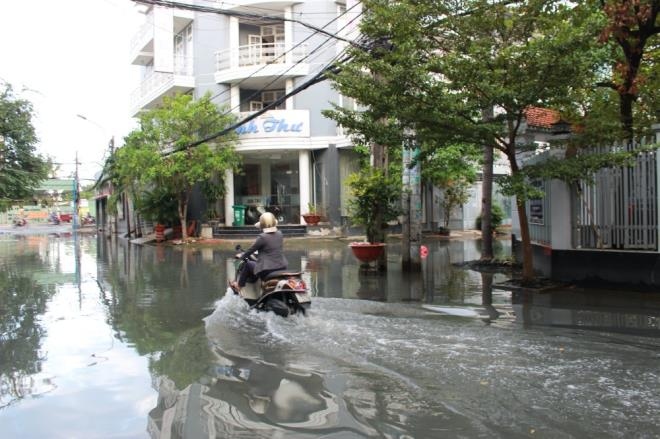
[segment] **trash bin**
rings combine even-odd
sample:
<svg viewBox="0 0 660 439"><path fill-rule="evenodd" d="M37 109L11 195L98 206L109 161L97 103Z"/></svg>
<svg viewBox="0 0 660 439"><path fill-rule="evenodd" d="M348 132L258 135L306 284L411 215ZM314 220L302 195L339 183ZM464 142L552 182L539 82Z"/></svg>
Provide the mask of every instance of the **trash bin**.
<svg viewBox="0 0 660 439"><path fill-rule="evenodd" d="M246 206L244 205L233 205L234 213L234 220L232 225L235 226L244 226L244 221Z"/></svg>

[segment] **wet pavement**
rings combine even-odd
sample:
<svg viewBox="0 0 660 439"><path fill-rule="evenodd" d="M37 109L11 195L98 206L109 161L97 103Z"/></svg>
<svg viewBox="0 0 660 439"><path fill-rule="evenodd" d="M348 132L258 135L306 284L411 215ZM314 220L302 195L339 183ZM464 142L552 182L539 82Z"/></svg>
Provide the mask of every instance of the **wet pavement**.
<svg viewBox="0 0 660 439"><path fill-rule="evenodd" d="M134 246L85 233L47 232L43 234L0 233L0 422L3 438L285 437L290 438L417 438L444 437L651 438L660 435L660 295L647 293L569 289L542 293L505 291L494 287L508 278L456 268L454 264L479 258L479 240L425 239L429 252L420 274L401 273L400 244L395 238L388 245L388 273L384 275L362 272L344 240L291 239L286 242L286 254L292 269L302 269L314 296L310 315L286 319L253 311L225 289L234 269L234 241L210 246ZM501 241L497 250L502 257L510 254L509 242Z"/></svg>

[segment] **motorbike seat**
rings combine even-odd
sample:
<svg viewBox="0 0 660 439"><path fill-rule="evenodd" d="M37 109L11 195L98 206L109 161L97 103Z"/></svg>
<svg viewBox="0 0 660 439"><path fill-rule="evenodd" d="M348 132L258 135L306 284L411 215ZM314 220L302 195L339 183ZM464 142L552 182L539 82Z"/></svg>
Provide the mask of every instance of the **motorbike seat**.
<svg viewBox="0 0 660 439"><path fill-rule="evenodd" d="M292 272L283 270L280 270L269 273L263 280L267 280L279 278L292 277L301 276L303 272Z"/></svg>

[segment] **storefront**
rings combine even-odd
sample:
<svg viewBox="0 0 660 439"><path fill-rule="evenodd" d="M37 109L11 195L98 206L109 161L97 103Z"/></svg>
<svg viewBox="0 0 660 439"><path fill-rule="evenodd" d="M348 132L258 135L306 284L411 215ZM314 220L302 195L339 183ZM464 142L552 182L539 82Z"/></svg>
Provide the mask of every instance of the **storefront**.
<svg viewBox="0 0 660 439"><path fill-rule="evenodd" d="M273 212L282 224L299 223L301 214L300 189L299 154L297 150L292 152L262 153L244 153L243 174L233 176L234 184L234 204L246 206L245 215L245 223L252 224L258 221L259 215L266 211Z"/></svg>
<svg viewBox="0 0 660 439"><path fill-rule="evenodd" d="M258 219L260 214L266 211L273 211L281 224L300 224L304 208L310 201L311 186L310 173L310 147L309 110L272 110L240 127L237 131L240 141L237 151L243 156L242 172L225 175L226 194L225 201L225 225L230 226L234 225L234 205L245 209L244 224L254 224Z"/></svg>

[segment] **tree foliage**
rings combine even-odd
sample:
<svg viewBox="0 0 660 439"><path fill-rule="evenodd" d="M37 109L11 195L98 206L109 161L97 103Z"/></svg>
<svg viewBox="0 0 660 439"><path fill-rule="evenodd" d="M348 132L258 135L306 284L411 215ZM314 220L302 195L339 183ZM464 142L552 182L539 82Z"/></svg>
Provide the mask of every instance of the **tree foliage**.
<svg viewBox="0 0 660 439"><path fill-rule="evenodd" d="M525 202L529 189L521 175L520 155L528 146L524 135L526 110L532 106L555 108L569 105L577 90L587 90L594 85L595 74L603 64L603 52L594 50L593 15L575 8L566 1L534 0L519 2L493 2L485 0L450 2L431 0L423 2L408 0L393 2L385 0L365 0L363 4L367 12L360 28L372 47L353 47L350 51L354 59L333 78L340 93L355 98L362 107L359 111L336 107L328 114L365 142L380 142L391 147L400 147L404 128L414 128L420 144L436 149L459 143L488 145L505 156L509 162L513 178L520 183L508 185L516 197L524 250L523 275L527 280L533 277L531 244L526 215ZM494 109L494 117L484 117ZM427 151L426 157L433 157L433 151Z"/></svg>
<svg viewBox="0 0 660 439"><path fill-rule="evenodd" d="M0 91L0 207L7 208L10 201L23 199L32 195L35 189L47 176L48 168L46 160L40 155L36 153L36 145L38 141L32 121L33 115L33 108L30 102L15 96L12 88L9 84L5 84Z"/></svg>
<svg viewBox="0 0 660 439"><path fill-rule="evenodd" d="M660 12L660 0L593 0L585 2L584 6L597 9L604 17L604 25L600 30L599 41L611 47L611 67L608 71L609 77L598 84L615 91L618 95L620 123L628 138L633 139L636 130L639 133L649 121L645 118L650 114L654 118L650 122L657 122L658 110L660 103L658 90L660 83L660 76L658 72L660 40L658 38L660 27L658 16ZM637 125L634 119L639 119ZM634 104L638 104L636 109Z"/></svg>
<svg viewBox="0 0 660 439"><path fill-rule="evenodd" d="M223 178L213 178L222 175L228 169L236 170L240 163L240 157L234 150L235 134L229 134L193 148L184 147L217 132L233 123L233 116L222 112L212 103L208 94L197 100L193 100L192 96L184 94L165 98L161 107L150 110L140 115L140 127L129 134L125 139L125 145L116 152L112 166L113 182L132 193L137 208L156 218L167 216L166 212L153 212L154 199L163 199L169 197L176 200L178 217L185 239L187 208L194 186L200 183L216 185L215 191L224 193ZM168 203L161 203L164 208Z"/></svg>

